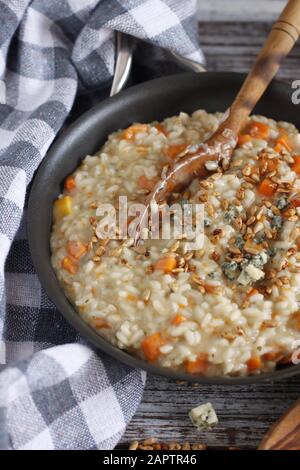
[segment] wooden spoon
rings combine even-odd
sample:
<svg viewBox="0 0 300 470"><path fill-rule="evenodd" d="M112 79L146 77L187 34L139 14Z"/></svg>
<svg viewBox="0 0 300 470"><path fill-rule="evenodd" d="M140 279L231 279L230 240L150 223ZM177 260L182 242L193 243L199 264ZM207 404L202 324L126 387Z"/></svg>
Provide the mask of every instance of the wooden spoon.
<svg viewBox="0 0 300 470"><path fill-rule="evenodd" d="M300 399L292 406L286 412L269 430L262 441L258 449L261 450L300 450Z"/></svg>
<svg viewBox="0 0 300 470"><path fill-rule="evenodd" d="M159 181L148 198L145 211L141 214L140 221L136 231L135 244L139 239L141 231L148 217L148 211L152 203L160 203L167 200L172 193L178 193L190 184L193 179L206 177L211 170L215 170L215 166L208 162L214 162L226 168L237 142L237 137L254 107L279 69L281 62L290 51L299 37L300 31L300 0L289 0L279 19L274 25L263 47L239 92L227 113L226 117L217 130L208 141L197 146L189 146L184 152L180 154L174 162L167 170L163 179Z"/></svg>

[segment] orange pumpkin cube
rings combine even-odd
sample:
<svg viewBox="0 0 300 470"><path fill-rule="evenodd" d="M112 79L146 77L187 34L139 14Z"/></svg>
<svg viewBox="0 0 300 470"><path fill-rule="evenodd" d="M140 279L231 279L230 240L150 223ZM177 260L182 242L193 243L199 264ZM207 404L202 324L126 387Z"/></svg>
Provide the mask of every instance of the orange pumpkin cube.
<svg viewBox="0 0 300 470"><path fill-rule="evenodd" d="M110 326L105 319L101 318L95 318L92 320L92 324L96 329L109 328L110 328Z"/></svg>
<svg viewBox="0 0 300 470"><path fill-rule="evenodd" d="M81 258L81 257L85 255L88 249L87 245L79 241L69 241L67 245L67 248L68 254L77 260Z"/></svg>
<svg viewBox="0 0 300 470"><path fill-rule="evenodd" d="M145 175L141 175L138 179L138 186L142 189L144 189L150 192L155 186L158 181L158 177L155 177L151 179L148 179Z"/></svg>
<svg viewBox="0 0 300 470"><path fill-rule="evenodd" d="M62 268L68 272L73 275L77 273L78 269L78 264L71 258L67 256L63 258L62 264Z"/></svg>
<svg viewBox="0 0 300 470"><path fill-rule="evenodd" d="M260 369L262 364L261 361L260 357L256 356L254 356L248 360L247 363L248 371L251 372Z"/></svg>
<svg viewBox="0 0 300 470"><path fill-rule="evenodd" d="M165 128L162 124L158 123L159 124L155 124L154 126L159 132L165 134L163 135L167 136L167 132Z"/></svg>
<svg viewBox="0 0 300 470"><path fill-rule="evenodd" d="M123 138L126 140L130 141L134 140L135 137L137 133L147 132L148 130L148 125L144 124L134 124L123 131Z"/></svg>
<svg viewBox="0 0 300 470"><path fill-rule="evenodd" d="M172 145L171 145L164 149L164 152L167 157L171 159L173 159L182 152L186 148L186 144L182 143L184 144Z"/></svg>
<svg viewBox="0 0 300 470"><path fill-rule="evenodd" d="M270 126L265 123L257 121L251 121L250 125L249 126L249 133L252 137L266 140L269 138L270 130Z"/></svg>
<svg viewBox="0 0 300 470"><path fill-rule="evenodd" d="M206 372L208 368L209 364L208 359L208 355L204 353L200 353L195 361L189 361L189 360L185 362L185 369L187 373L192 374L202 374Z"/></svg>
<svg viewBox="0 0 300 470"><path fill-rule="evenodd" d="M272 197L276 191L277 185L267 178L266 178L262 180L258 188L259 193L264 196L268 197Z"/></svg>
<svg viewBox="0 0 300 470"><path fill-rule="evenodd" d="M186 317L182 315L177 313L172 319L171 322L171 324L175 326L179 325L183 322L186 321Z"/></svg>
<svg viewBox="0 0 300 470"><path fill-rule="evenodd" d="M68 176L65 180L64 186L67 191L71 191L71 190L75 189L76 185L75 178L72 176Z"/></svg>
<svg viewBox="0 0 300 470"><path fill-rule="evenodd" d="M282 134L276 142L274 148L275 151L280 152L284 147L288 152L292 152L292 147L289 141L288 137L285 133L283 134Z"/></svg>
<svg viewBox="0 0 300 470"><path fill-rule="evenodd" d="M248 134L239 134L238 136L238 140L237 142L238 146L241 146L252 140L252 137Z"/></svg>
<svg viewBox="0 0 300 470"><path fill-rule="evenodd" d="M157 332L153 334L144 338L141 344L142 350L144 354L146 359L150 362L155 362L158 358L160 354L160 348L165 342L160 332Z"/></svg>
<svg viewBox="0 0 300 470"><path fill-rule="evenodd" d="M294 161L294 162L291 167L292 170L299 175L300 175L300 154L299 156L295 156L293 157Z"/></svg>
<svg viewBox="0 0 300 470"><path fill-rule="evenodd" d="M171 257L164 257L157 260L154 266L154 270L159 271L163 271L164 273L168 273L172 272L172 270L176 268L177 264L177 262L175 258Z"/></svg>

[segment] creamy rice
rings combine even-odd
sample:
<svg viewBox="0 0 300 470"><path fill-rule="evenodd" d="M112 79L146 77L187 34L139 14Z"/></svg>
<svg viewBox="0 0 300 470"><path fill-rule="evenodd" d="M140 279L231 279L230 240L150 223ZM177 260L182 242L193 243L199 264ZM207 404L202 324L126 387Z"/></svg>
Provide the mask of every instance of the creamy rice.
<svg viewBox="0 0 300 470"><path fill-rule="evenodd" d="M217 129L222 113L210 114L200 109L190 116L184 113L166 119L160 124L139 125L113 133L97 155L86 157L71 178L67 179L65 188L54 208L54 222L51 238L52 264L66 294L82 318L117 347L165 367L208 375L239 375L256 374L274 369L277 363L287 360L300 337L300 319L298 303L300 299L299 212L297 195L300 189L296 155L300 153L300 134L292 124L277 122L262 116L251 117L235 151L229 168L224 173L216 172L203 182L195 181L178 200L205 203L205 232L203 249L186 252L186 240L149 240L136 248L130 239L104 241L97 238L98 210L104 202L117 205L119 195L127 196L129 202L144 202L150 186L159 178L163 168L184 146L205 140ZM159 269L160 258L175 258L170 272Z"/></svg>

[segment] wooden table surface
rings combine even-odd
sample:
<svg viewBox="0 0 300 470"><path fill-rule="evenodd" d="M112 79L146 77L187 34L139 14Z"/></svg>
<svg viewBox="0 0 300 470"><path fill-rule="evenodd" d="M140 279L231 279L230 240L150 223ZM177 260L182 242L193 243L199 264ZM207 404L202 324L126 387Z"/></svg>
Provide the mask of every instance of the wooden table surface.
<svg viewBox="0 0 300 470"><path fill-rule="evenodd" d="M178 441L201 442L213 447L225 447L232 446L255 449L268 428L284 411L289 406L300 397L300 377L273 383L247 386L205 386L179 385L172 381L159 377L148 375L144 396L137 412L127 429L120 443L121 447L127 446L130 441L143 439L152 435L165 442ZM207 59L207 68L211 70L248 71L251 64L270 28L270 24L285 2L281 0L232 0L213 0L209 2L201 1L199 15L199 28L200 42ZM192 426L188 417L188 411L199 404L208 401L213 404L219 417L219 424L212 431L200 432ZM299 44L286 60L279 76L289 83L293 80L300 78Z"/></svg>

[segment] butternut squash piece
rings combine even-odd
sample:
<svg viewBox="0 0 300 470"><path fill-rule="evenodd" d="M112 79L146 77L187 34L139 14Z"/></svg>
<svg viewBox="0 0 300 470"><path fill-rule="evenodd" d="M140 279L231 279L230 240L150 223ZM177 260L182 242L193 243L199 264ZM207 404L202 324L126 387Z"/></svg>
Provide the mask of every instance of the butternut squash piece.
<svg viewBox="0 0 300 470"><path fill-rule="evenodd" d="M157 260L154 266L154 270L159 271L163 271L164 273L168 273L172 272L172 270L176 268L177 263L175 258L171 257L164 257Z"/></svg>
<svg viewBox="0 0 300 470"><path fill-rule="evenodd" d="M248 360L247 363L248 371L251 372L260 369L262 364L261 361L260 357L256 356L254 356Z"/></svg>
<svg viewBox="0 0 300 470"><path fill-rule="evenodd" d="M187 373L192 374L202 374L206 372L208 368L209 364L208 362L208 358L207 354L203 353L201 353L195 361L189 361L189 360L185 362L185 369Z"/></svg>
<svg viewBox="0 0 300 470"><path fill-rule="evenodd" d="M81 257L85 255L88 249L87 245L79 241L69 241L67 245L67 250L68 254L77 260L81 258Z"/></svg>
<svg viewBox="0 0 300 470"><path fill-rule="evenodd" d="M150 362L155 362L158 358L160 354L160 348L165 342L160 332L157 332L153 334L144 338L141 345L143 353L144 353L146 359Z"/></svg>
<svg viewBox="0 0 300 470"><path fill-rule="evenodd" d="M69 196L64 196L64 197L57 199L54 203L53 214L55 219L58 220L72 213L72 198Z"/></svg>
<svg viewBox="0 0 300 470"><path fill-rule="evenodd" d="M62 262L62 268L68 272L73 275L77 273L78 269L78 264L73 259L68 256L65 256Z"/></svg>
<svg viewBox="0 0 300 470"><path fill-rule="evenodd" d="M75 178L72 176L68 176L65 181L64 186L67 191L71 191L71 190L75 189L76 185Z"/></svg>

